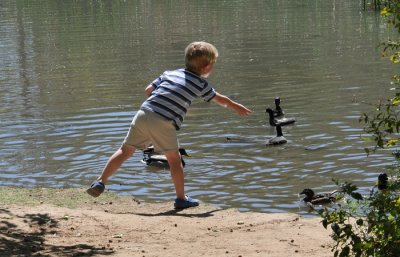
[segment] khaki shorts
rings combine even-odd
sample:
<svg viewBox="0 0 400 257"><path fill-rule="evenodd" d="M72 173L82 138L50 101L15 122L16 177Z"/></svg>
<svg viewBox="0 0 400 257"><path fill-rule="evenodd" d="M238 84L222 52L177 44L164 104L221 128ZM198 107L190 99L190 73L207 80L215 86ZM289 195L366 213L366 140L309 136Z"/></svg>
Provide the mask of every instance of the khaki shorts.
<svg viewBox="0 0 400 257"><path fill-rule="evenodd" d="M173 123L173 121L165 119L165 118L155 113L148 111L143 110L139 110L136 114L133 119L129 130L123 142L123 144L129 145L142 150L149 146L150 144L154 145L155 150L164 152L171 151L178 151L179 146L176 133L176 129Z"/></svg>

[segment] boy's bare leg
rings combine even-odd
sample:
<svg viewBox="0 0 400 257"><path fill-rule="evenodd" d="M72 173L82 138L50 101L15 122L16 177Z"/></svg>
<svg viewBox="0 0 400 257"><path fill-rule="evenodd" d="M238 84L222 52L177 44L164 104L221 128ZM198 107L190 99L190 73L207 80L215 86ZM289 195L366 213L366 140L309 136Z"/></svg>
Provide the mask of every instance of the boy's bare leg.
<svg viewBox="0 0 400 257"><path fill-rule="evenodd" d="M172 179L175 186L176 194L177 198L180 199L185 199L184 180L184 174L182 165L181 158L179 151L170 151L165 153L166 158L167 158L170 169Z"/></svg>
<svg viewBox="0 0 400 257"><path fill-rule="evenodd" d="M103 170L101 175L98 179L98 181L100 181L105 184L107 184L108 180L109 177L117 171L117 170L123 163L125 161L130 157L132 156L135 150L135 147L129 146L125 144L121 146L121 148L116 151L109 159Z"/></svg>

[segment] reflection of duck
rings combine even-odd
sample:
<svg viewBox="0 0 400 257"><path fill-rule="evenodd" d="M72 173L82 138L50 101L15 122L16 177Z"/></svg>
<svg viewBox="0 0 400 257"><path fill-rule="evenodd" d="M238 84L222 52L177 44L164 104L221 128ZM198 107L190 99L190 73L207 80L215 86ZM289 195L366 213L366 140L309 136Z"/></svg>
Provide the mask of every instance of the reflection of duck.
<svg viewBox="0 0 400 257"><path fill-rule="evenodd" d="M319 205L328 204L332 203L336 201L336 197L333 195L337 192L336 190L330 193L320 194L315 194L313 190L308 188L306 188L299 194L301 195L305 195L305 198L303 198L303 201L307 203L310 203L314 205Z"/></svg>
<svg viewBox="0 0 400 257"><path fill-rule="evenodd" d="M165 155L155 152L154 148L155 147L151 146L149 147L143 151L143 157L142 162L150 166L155 166L168 168L169 167L167 159ZM182 165L185 166L185 163L182 157L182 156L186 156L190 157L190 156L186 151L184 148L179 148L179 153L180 151L181 157Z"/></svg>
<svg viewBox="0 0 400 257"><path fill-rule="evenodd" d="M280 98L281 97L276 97L275 100L275 109L273 111L274 117L280 117L284 116L284 112L280 106L281 101Z"/></svg>
<svg viewBox="0 0 400 257"><path fill-rule="evenodd" d="M283 144L287 142L286 138L283 135L282 130L280 125L277 125L276 128L277 136L272 138L267 141L267 145L276 145Z"/></svg>
<svg viewBox="0 0 400 257"><path fill-rule="evenodd" d="M296 121L295 118L282 118L278 119L274 118L274 112L271 108L267 108L266 111L268 113L269 117L269 122L271 126L274 126L279 125L283 126L294 123Z"/></svg>

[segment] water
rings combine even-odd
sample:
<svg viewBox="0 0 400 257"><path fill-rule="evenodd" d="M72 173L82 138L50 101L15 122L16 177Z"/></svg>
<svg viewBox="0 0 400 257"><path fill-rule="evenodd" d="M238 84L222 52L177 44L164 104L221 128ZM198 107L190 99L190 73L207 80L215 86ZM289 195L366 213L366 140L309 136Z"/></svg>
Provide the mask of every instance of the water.
<svg viewBox="0 0 400 257"><path fill-rule="evenodd" d="M389 33L379 15L372 10L363 11L361 2L340 0L322 1L217 1L37 1L7 0L0 3L0 185L32 187L87 187L100 172L108 158L120 145L126 133L132 117L144 99L143 89L164 70L183 67L183 48L191 41L204 40L214 43L221 54L210 80L218 91L255 110L251 116L240 117L212 103L195 102L189 112L179 136L181 144L193 157L186 160L186 187L191 196L218 206L265 212L306 212L300 206L298 193L307 186L321 192L335 189L331 178L354 181L364 191L373 186L379 173L394 160L384 150L367 158L363 148L371 145L360 139L363 131L358 119L362 113L373 109L368 103L390 96L389 83L395 69L380 56L379 42L387 39ZM150 202L173 200L174 192L168 171L144 166L141 162L142 154L138 153L127 162L112 179L109 188L116 193L135 196ZM265 140L275 132L266 122L265 108L273 105L274 96L280 96L287 115L298 118L296 124L282 129L289 142L284 146L266 147ZM244 137L244 142L227 142L225 137Z"/></svg>

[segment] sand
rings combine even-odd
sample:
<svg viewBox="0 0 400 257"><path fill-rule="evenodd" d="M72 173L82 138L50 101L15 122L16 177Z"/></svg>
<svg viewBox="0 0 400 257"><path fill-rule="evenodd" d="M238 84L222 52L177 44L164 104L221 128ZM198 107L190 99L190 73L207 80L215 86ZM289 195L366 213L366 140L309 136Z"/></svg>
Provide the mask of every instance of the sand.
<svg viewBox="0 0 400 257"><path fill-rule="evenodd" d="M305 218L296 214L284 213L268 213L242 212L232 209L223 209L203 203L201 206L180 211L174 210L172 202L156 203L145 203L132 197L120 197L112 195L96 198L83 198L73 201L75 195L85 195L84 189L51 191L44 189L42 193L35 191L28 195L28 199L17 201L0 200L0 256L150 256L239 256L246 257L255 256L292 257L333 256L330 246L333 242L330 237L330 231L323 228L319 218ZM71 200L77 205L60 206L59 199Z"/></svg>

